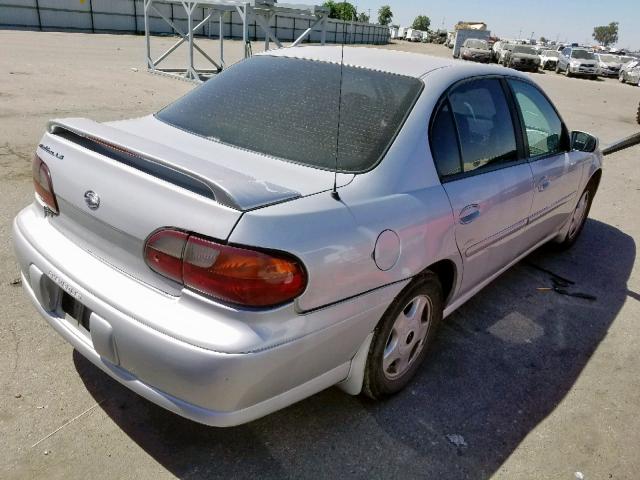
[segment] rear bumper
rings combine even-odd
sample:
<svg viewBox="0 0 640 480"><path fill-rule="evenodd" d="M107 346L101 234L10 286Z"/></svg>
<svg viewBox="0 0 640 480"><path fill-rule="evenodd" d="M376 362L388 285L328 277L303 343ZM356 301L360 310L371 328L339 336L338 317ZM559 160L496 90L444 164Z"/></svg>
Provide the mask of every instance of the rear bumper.
<svg viewBox="0 0 640 480"><path fill-rule="evenodd" d="M175 413L201 423L214 426L231 426L247 422L284 407L346 379L350 375L351 360L362 343L373 329L388 304L405 284L395 284L313 313L296 315L289 319L290 309L280 310L282 331L260 330L261 321L251 328L246 321L242 329L231 311L227 318L212 306L209 312L202 312L202 306L194 299L169 297L128 277L63 238L34 205L23 210L15 219L13 233L16 254L21 267L24 289L41 316L85 357L113 378L147 399ZM61 311L58 299L63 289L92 311L90 333ZM142 308L157 316L153 304L170 311L175 330L162 329L163 320L140 313ZM197 328L197 318L205 313L216 329L202 328L200 332L184 330ZM203 347L209 335L214 336L218 346L229 345L228 351ZM293 327L301 321L306 333L292 337ZM199 334L204 338L200 346L185 340ZM313 330L313 326L323 325L327 318L333 318L331 325ZM251 346L243 352L233 346ZM44 236L47 246L38 240ZM110 283L112 288L107 289L104 282Z"/></svg>

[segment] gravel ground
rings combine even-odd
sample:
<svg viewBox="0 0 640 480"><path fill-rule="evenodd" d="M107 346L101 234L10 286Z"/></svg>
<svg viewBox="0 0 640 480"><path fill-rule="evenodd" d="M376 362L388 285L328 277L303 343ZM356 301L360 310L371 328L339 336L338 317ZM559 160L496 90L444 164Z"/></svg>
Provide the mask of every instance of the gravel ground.
<svg viewBox="0 0 640 480"><path fill-rule="evenodd" d="M33 198L30 159L48 118L80 116L109 121L150 113L192 88L193 84L146 73L143 67L143 36L0 31L0 296L0 384L0 478L184 478L485 478L631 479L638 478L640 434L640 339L636 319L640 318L640 278L636 263L636 239L640 238L640 191L639 146L607 158L602 183L583 236L569 253L537 252L505 273L446 321L432 353L410 388L384 403L375 403L331 389L251 424L230 429L208 428L183 419L154 406L113 381L79 355L38 317L19 287L12 284L19 275L11 247L11 219ZM611 80L590 81L542 73L532 75L553 99L571 128L596 133L604 144L639 130L634 121L640 90ZM577 289L598 296L592 302L536 289L550 284L550 277L531 265L541 266L577 281ZM451 51L439 46L402 43L385 47L449 56ZM228 63L239 58L241 43L226 41ZM157 38L158 51L174 39ZM203 41L202 46L215 52L216 41Z"/></svg>

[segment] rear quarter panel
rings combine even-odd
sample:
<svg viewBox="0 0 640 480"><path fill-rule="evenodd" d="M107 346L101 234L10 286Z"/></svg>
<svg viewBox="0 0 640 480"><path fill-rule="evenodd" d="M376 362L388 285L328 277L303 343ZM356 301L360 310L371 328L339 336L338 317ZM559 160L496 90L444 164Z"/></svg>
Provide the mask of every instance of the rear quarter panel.
<svg viewBox="0 0 640 480"><path fill-rule="evenodd" d="M400 133L379 165L369 172L357 175L350 184L339 189L340 201L333 199L328 191L288 202L245 213L230 236L229 242L287 251L301 259L308 270L308 288L297 300L298 311L305 311L317 308L414 276L436 261L447 259L454 262L458 272L463 271L453 235L453 216L447 196L438 179L428 146L427 133L431 110L444 89L430 85L427 79L423 93L413 109ZM383 230L394 230L400 239L399 257L391 269L383 271L375 264L373 254L377 238Z"/></svg>

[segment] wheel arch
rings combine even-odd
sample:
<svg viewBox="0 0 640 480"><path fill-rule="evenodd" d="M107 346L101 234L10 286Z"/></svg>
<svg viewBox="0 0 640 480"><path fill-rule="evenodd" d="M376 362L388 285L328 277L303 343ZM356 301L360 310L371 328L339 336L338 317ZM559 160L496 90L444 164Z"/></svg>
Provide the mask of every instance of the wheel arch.
<svg viewBox="0 0 640 480"><path fill-rule="evenodd" d="M602 168L597 168L591 175L589 179L586 184L586 188L590 188L591 187L594 193L594 195L599 186L602 175Z"/></svg>
<svg viewBox="0 0 640 480"><path fill-rule="evenodd" d="M454 261L450 259L443 259L431 264L421 271L417 277L424 274L429 271L436 275L442 287L443 295L443 303L445 307L451 298L458 280L458 267Z"/></svg>

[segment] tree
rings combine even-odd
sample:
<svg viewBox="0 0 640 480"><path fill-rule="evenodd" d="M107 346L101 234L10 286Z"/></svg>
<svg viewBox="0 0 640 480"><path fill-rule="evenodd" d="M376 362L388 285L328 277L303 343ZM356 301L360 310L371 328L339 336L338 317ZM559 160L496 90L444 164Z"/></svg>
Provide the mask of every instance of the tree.
<svg viewBox="0 0 640 480"><path fill-rule="evenodd" d="M388 25L391 21L393 14L389 5L385 5L381 7L380 8L378 12L378 23L382 25Z"/></svg>
<svg viewBox="0 0 640 480"><path fill-rule="evenodd" d="M357 20L358 22L367 23L369 22L369 16L363 12L362 12L358 14Z"/></svg>
<svg viewBox="0 0 640 480"><path fill-rule="evenodd" d="M352 21L357 18L357 10L355 6L350 3L345 1L341 2L335 2L332 0L328 0L322 5L330 9L329 17L346 21Z"/></svg>
<svg viewBox="0 0 640 480"><path fill-rule="evenodd" d="M608 25L595 27L592 35L595 40L602 45L606 47L612 44L615 44L618 40L618 22L612 22Z"/></svg>
<svg viewBox="0 0 640 480"><path fill-rule="evenodd" d="M544 36L542 36L539 38L539 42L543 44L546 44L548 42L548 38L547 40Z"/></svg>
<svg viewBox="0 0 640 480"><path fill-rule="evenodd" d="M428 29L430 25L430 18L424 15L418 15L414 20L412 26L412 28L417 30L424 31L428 31Z"/></svg>

